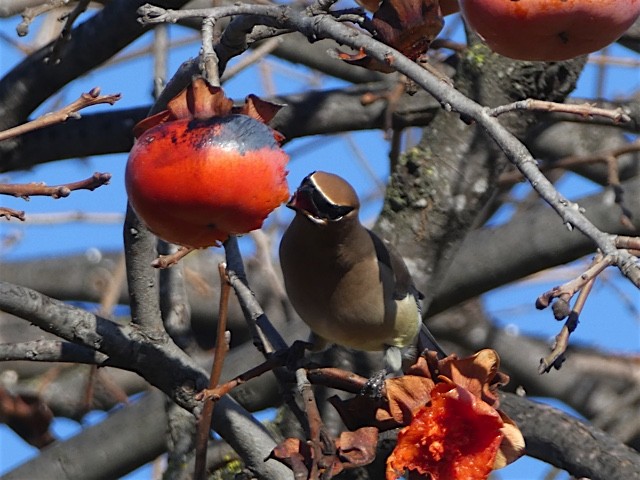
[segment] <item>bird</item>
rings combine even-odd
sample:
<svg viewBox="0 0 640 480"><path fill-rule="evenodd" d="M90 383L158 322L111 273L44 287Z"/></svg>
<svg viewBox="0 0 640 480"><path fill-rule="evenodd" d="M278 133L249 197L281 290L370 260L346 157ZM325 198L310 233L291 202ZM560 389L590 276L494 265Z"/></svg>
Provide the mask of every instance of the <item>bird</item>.
<svg viewBox="0 0 640 480"><path fill-rule="evenodd" d="M360 202L356 191L346 180L332 173L315 171L305 177L286 205L295 211L295 216L283 235L279 249L280 262L286 291L294 309L312 331L312 349L321 350L331 344L336 344L357 350L370 351L384 351L385 370L389 373L401 372L403 353L415 346L421 329L428 349L435 350L440 358L445 358L446 354L422 322L420 299L424 297L416 288L406 264L393 246L362 225L359 218Z"/></svg>

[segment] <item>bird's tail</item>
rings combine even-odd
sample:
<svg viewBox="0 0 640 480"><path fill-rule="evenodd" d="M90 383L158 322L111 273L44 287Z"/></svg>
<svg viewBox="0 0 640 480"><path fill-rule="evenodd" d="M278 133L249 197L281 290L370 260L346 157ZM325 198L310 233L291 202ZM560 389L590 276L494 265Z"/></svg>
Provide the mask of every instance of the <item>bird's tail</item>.
<svg viewBox="0 0 640 480"><path fill-rule="evenodd" d="M424 323L421 323L421 327L420 331L418 335L418 340L417 344L419 353L426 349L438 352L437 353L439 358L445 358L447 355L438 343L432 334Z"/></svg>

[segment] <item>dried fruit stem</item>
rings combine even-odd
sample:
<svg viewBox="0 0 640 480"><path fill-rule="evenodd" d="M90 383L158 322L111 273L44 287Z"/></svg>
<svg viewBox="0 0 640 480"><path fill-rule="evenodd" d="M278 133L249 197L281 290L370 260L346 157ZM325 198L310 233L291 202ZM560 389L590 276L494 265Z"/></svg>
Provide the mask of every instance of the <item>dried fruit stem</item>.
<svg viewBox="0 0 640 480"><path fill-rule="evenodd" d="M218 385L222 372L225 357L229 349L229 345L230 337L226 329L228 312L228 303L231 287L227 277L224 263L218 264L218 271L220 278L221 287L215 355L210 378L209 389L213 389ZM206 457L209 434L214 406L214 402L205 402L202 413L198 421L196 436L196 450L194 480L204 480L207 478L206 471Z"/></svg>

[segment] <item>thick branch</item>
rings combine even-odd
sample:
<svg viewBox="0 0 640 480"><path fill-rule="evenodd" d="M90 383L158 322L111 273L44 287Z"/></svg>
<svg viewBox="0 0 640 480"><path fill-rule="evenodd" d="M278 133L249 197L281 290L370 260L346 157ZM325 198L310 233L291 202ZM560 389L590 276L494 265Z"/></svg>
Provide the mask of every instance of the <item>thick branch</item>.
<svg viewBox="0 0 640 480"><path fill-rule="evenodd" d="M527 454L568 471L573 477L584 477L594 480L609 480L614 478L635 479L640 478L640 454L600 430L549 406L538 404L512 394L503 394L501 396L501 407L517 424L525 438Z"/></svg>
<svg viewBox="0 0 640 480"><path fill-rule="evenodd" d="M554 212L546 206L542 206L519 214L504 226L472 231L463 242L458 253L450 263L447 271L438 287L433 303L428 310L430 315L497 287L545 269L575 260L594 251L594 244L589 238L567 230ZM621 210L613 202L613 191L606 192L578 200L578 204L585 209L585 215L603 231L623 234L629 230L620 222ZM629 206L634 219L640 219L640 176L623 183L626 198L631 199Z"/></svg>
<svg viewBox="0 0 640 480"><path fill-rule="evenodd" d="M207 375L195 362L176 346L167 335L149 339L136 325L121 326L85 311L44 296L35 291L0 281L0 309L34 323L42 329L70 341L94 348L108 355L110 364L137 372L149 382L163 390L177 403L192 412L198 405L194 398L196 392L204 388L207 383ZM252 470L267 478L277 479L288 478L289 471L276 461L263 462L275 444L265 428L228 396L220 400L214 413L213 421L219 434L229 442L242 456Z"/></svg>
<svg viewBox="0 0 640 480"><path fill-rule="evenodd" d="M47 472L45 477L70 480L97 480L107 478L118 478L153 460L164 452L167 420L164 411L164 395L155 391L133 404L114 412L105 421L85 429L79 434L66 441L56 443L36 457L3 476L4 480L16 480L30 478L42 478L43 472Z"/></svg>

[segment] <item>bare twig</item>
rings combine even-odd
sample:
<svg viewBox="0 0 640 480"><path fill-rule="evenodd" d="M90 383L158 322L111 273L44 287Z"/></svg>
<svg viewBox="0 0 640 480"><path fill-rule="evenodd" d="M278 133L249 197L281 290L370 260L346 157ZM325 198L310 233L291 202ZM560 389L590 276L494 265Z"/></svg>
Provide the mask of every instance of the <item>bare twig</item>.
<svg viewBox="0 0 640 480"><path fill-rule="evenodd" d="M640 237L618 236L616 239L616 246L619 248L623 248L634 251L634 256L638 254L636 252L640 252Z"/></svg>
<svg viewBox="0 0 640 480"><path fill-rule="evenodd" d="M609 170L609 183L614 185L617 177L611 175L614 167L610 164L614 162L617 168L617 159L621 156L640 151L640 141L636 141L614 149L598 152L591 155L578 156L574 155L562 158L552 163L545 163L539 167L542 173L553 169L570 169L578 166L596 163L607 163ZM504 187L512 185L523 180L523 175L517 169L503 174L499 177L499 185Z"/></svg>
<svg viewBox="0 0 640 480"><path fill-rule="evenodd" d="M276 368L285 366L286 360L286 355L272 355L269 359L257 366L252 368L247 371L220 385L203 390L196 395L195 399L216 402L225 395L231 392L232 390L254 378L256 378L265 373L272 371Z"/></svg>
<svg viewBox="0 0 640 480"><path fill-rule="evenodd" d="M214 30L216 19L213 17L206 17L202 23L202 45L200 59L201 63L200 68L203 73L205 78L210 85L220 87L220 77L218 67L218 59L214 49Z"/></svg>
<svg viewBox="0 0 640 480"><path fill-rule="evenodd" d="M536 308L541 309L547 308L553 299L559 298L568 304L568 300L579 290L583 288L586 284L597 276L607 267L613 263L613 259L609 256L603 256L599 255L588 269L577 278L561 286L555 287L539 296L536 302ZM556 318L559 319L565 318L568 314L560 315L556 310Z"/></svg>
<svg viewBox="0 0 640 480"><path fill-rule="evenodd" d="M78 0L78 2L75 6L72 11L60 18L60 20L66 19L65 24L59 36L51 47L51 52L46 61L54 63L60 63L60 53L65 44L70 40L72 28L75 21L89 6L90 0Z"/></svg>
<svg viewBox="0 0 640 480"><path fill-rule="evenodd" d="M298 391L303 401L303 407L306 415L309 431L310 443L313 451L311 468L309 474L309 479L320 479L320 471L325 466L318 463L324 461L324 450L321 442L323 426L320 414L311 385L307 377L305 368L300 368L296 370L296 379L298 387Z"/></svg>
<svg viewBox="0 0 640 480"><path fill-rule="evenodd" d="M30 196L49 196L56 199L69 196L72 191L79 190L88 190L92 191L101 186L109 183L112 174L95 172L94 175L84 180L78 181L56 186L49 187L43 184L36 183L22 184L0 184L0 194L9 195L21 198L28 200Z"/></svg>
<svg viewBox="0 0 640 480"><path fill-rule="evenodd" d="M191 247L180 246L177 251L171 254L165 255L160 255L150 264L155 268L163 269L168 268L176 264L183 258L190 253L196 250L195 248Z"/></svg>
<svg viewBox="0 0 640 480"><path fill-rule="evenodd" d="M37 213L30 213L26 220L26 224L31 225L46 225L70 223L74 222L83 223L108 224L121 224L124 220L124 216L122 213L71 211L65 212Z"/></svg>
<svg viewBox="0 0 640 480"><path fill-rule="evenodd" d="M97 314L106 318L110 318L113 312L113 308L117 305L122 288L126 280L126 264L124 255L119 256L115 269L102 289L102 293L100 301L100 307Z"/></svg>
<svg viewBox="0 0 640 480"><path fill-rule="evenodd" d="M15 137L31 131L36 130L51 125L64 122L69 118L80 118L79 111L90 106L107 103L112 105L121 98L121 94L100 95L100 89L96 87L89 92L82 94L77 100L57 111L48 113L30 122L0 132L0 141Z"/></svg>
<svg viewBox="0 0 640 480"><path fill-rule="evenodd" d="M68 4L70 0L50 0L34 7L26 8L22 14L23 21L16 27L16 31L19 36L25 36L28 34L30 25L37 16L64 6Z"/></svg>
<svg viewBox="0 0 640 480"><path fill-rule="evenodd" d="M336 368L315 368L307 371L307 375L312 384L316 385L320 385L343 391L348 393L357 394L361 393L369 380L366 378L349 371Z"/></svg>
<svg viewBox="0 0 640 480"><path fill-rule="evenodd" d="M254 294L248 286L241 254L237 242L237 238L233 235L224 243L227 265L227 273L230 284L234 289L239 301L249 328L252 333L254 344L266 357L280 350L284 350L289 347L282 337L271 323L256 299Z"/></svg>
<svg viewBox="0 0 640 480"><path fill-rule="evenodd" d="M407 82L407 78L402 78L391 88L387 91L379 94L369 93L363 95L361 101L363 105L368 105L378 100L385 100L387 104L384 117L384 124L385 136L388 141L392 133L393 117L399 103L406 91Z"/></svg>
<svg viewBox="0 0 640 480"><path fill-rule="evenodd" d="M618 108L611 110L597 107L591 104L584 104L580 105L559 103L547 101L531 99L527 99L489 109L487 109L488 114L495 117L510 112L517 110L557 112L579 115L588 118L598 116L610 119L616 123L632 121L630 117L622 108Z"/></svg>
<svg viewBox="0 0 640 480"><path fill-rule="evenodd" d="M168 27L165 25L161 25L154 29L154 40L151 49L154 61L154 98L158 98L165 84L167 76L168 51L170 46L168 31Z"/></svg>
<svg viewBox="0 0 640 480"><path fill-rule="evenodd" d="M569 337L576 328L579 322L579 317L582 311L595 282L596 277L592 276L581 289L573 308L569 314L567 319L560 332L556 337L551 353L547 356L541 359L538 371L540 374L549 372L552 368L559 369L564 361L564 356L568 347ZM594 259L592 265L597 265L602 259L602 255L597 255Z"/></svg>
<svg viewBox="0 0 640 480"><path fill-rule="evenodd" d="M218 385L222 372L225 356L229 349L229 336L226 330L229 298L231 288L226 275L224 263L219 263L218 268L221 287L215 355L209 383L209 389L213 389ZM196 452L194 480L203 480L207 478L206 471L206 458L209 435L214 406L214 402L209 401L205 403L200 417L197 424L196 441Z"/></svg>
<svg viewBox="0 0 640 480"><path fill-rule="evenodd" d="M227 69L222 76L221 81L224 83L242 71L265 57L276 49L282 43L282 39L279 37L274 37L265 41L249 53L248 53L232 66Z"/></svg>
<svg viewBox="0 0 640 480"><path fill-rule="evenodd" d="M25 212L23 211L13 209L6 207L0 207L0 218L4 217L8 220L12 219L10 218L15 218L21 221L25 221L26 217L25 216Z"/></svg>

